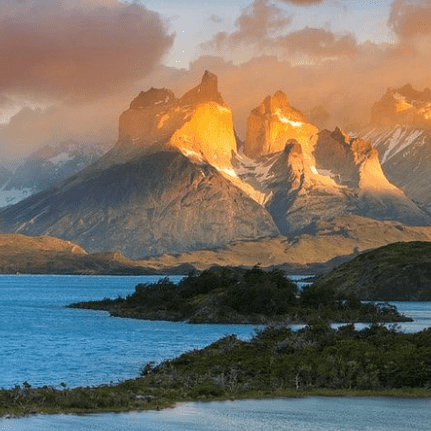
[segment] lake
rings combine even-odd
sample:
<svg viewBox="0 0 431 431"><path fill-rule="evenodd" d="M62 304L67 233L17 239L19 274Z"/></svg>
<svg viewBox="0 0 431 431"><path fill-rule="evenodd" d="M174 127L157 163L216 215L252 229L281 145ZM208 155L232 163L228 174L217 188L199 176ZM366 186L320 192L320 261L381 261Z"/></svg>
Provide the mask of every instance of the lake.
<svg viewBox="0 0 431 431"><path fill-rule="evenodd" d="M33 386L53 385L58 386L63 383L70 387L94 385L119 381L137 376L144 363L163 361L195 348L201 348L227 334L236 334L242 339L250 339L256 330L255 325L195 325L184 323L145 321L110 317L106 312L63 308L72 302L123 296L133 292L136 284L155 281L160 277L150 276L127 277L108 276L1 275L0 282L0 387L9 388L26 381ZM399 427L388 427L373 420L373 426L360 421L346 428L336 423L334 415L354 417L348 411L364 408L368 415L374 405L381 412L387 411L388 424L401 411L403 417L415 422L411 429L429 429L429 400L342 399L308 398L299 400L244 401L229 403L193 403L181 405L175 409L161 412L132 413L121 415L71 416L39 416L6 421L0 419L0 430L85 430L151 430L246 429L250 431L264 429L357 430L401 430L406 423L398 420L393 423ZM431 302L414 303L400 302L395 304L401 311L415 319L412 323L400 324L404 331L415 332L431 325ZM324 412L330 407L335 412L326 416ZM324 428L318 428L316 424L326 424ZM286 420L290 427L281 426ZM175 282L181 277L170 277ZM426 422L428 428L419 428ZM419 413L426 406L425 412Z"/></svg>

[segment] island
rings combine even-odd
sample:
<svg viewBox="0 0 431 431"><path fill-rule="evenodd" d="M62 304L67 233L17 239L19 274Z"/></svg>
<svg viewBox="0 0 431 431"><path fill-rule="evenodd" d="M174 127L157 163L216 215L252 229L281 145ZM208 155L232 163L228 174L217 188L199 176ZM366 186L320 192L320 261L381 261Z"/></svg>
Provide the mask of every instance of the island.
<svg viewBox="0 0 431 431"><path fill-rule="evenodd" d="M144 365L140 377L114 385L103 385L95 387L61 388L48 387L34 388L27 382L8 390L0 390L0 416L6 417L42 413L85 413L159 409L173 406L176 402L312 396L380 396L431 397L431 328L415 334L400 333L395 326L389 328L377 323L358 331L350 323L335 330L322 320L317 320L296 332L284 325L270 325L257 332L250 341L241 341L234 335L228 335L203 349L191 351L176 358L156 365L152 363Z"/></svg>
<svg viewBox="0 0 431 431"><path fill-rule="evenodd" d="M153 320L186 321L192 323L241 323L264 324L273 322L294 323L306 323L317 318L334 322L388 322L411 321L411 319L398 313L395 307L385 303L362 303L354 293L343 294L330 287L307 286L298 291L296 284L288 279L280 269L266 271L256 266L251 269L217 267L197 273L193 271L176 285L166 277L153 284L138 284L134 292L125 298L121 297L96 301L74 303L67 307L109 311L111 316Z"/></svg>

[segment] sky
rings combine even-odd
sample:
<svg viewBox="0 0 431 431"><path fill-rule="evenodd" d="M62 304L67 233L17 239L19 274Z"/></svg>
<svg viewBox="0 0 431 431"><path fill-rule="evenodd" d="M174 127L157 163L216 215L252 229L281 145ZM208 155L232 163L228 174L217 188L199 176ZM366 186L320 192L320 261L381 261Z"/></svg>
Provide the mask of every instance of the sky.
<svg viewBox="0 0 431 431"><path fill-rule="evenodd" d="M368 123L371 105L389 88L410 83L419 90L431 85L431 0L219 0L158 1L88 0L2 0L0 7L0 164L20 159L44 145L52 145L70 138L85 143L115 140L118 134L118 118L138 93L151 87L169 87L179 96L197 84L207 68L218 75L220 90L233 111L235 127L240 137L244 137L247 116L267 95L279 90L285 91L292 105L301 110L313 121L324 121L323 127L341 126L349 130L356 130Z"/></svg>

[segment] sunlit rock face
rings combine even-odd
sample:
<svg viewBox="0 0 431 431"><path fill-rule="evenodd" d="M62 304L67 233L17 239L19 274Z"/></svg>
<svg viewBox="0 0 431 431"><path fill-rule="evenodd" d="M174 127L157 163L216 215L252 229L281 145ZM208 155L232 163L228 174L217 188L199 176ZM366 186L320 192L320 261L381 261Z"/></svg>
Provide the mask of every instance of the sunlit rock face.
<svg viewBox="0 0 431 431"><path fill-rule="evenodd" d="M124 147L136 147L160 150L160 146L167 148L172 147L179 149L186 156L197 161L203 161L223 169L229 169L232 152L236 152L236 142L231 111L224 102L222 97L218 90L218 84L216 75L206 71L200 84L188 92L178 100L170 90L162 89L151 89L146 92L142 92L131 104L130 109L124 112L120 117L119 144Z"/></svg>
<svg viewBox="0 0 431 431"><path fill-rule="evenodd" d="M241 182L231 168L231 157L237 151L231 113L218 92L216 76L206 71L201 83L179 99L166 89L154 89L141 93L132 101L130 109L121 115L119 140L118 144L94 164L60 184L54 189L37 194L26 200L0 212L0 231L24 233L34 235L45 233L75 241L90 252L117 251L130 258L139 258L167 253L178 253L199 249L220 247L231 242L276 236L279 232L267 210L235 184Z"/></svg>
<svg viewBox="0 0 431 431"><path fill-rule="evenodd" d="M379 101L374 104L371 111L371 124L375 126L383 126L406 125L425 127L427 128L431 127L431 91L428 87L421 92L414 89L408 84L398 89L389 88Z"/></svg>
<svg viewBox="0 0 431 431"><path fill-rule="evenodd" d="M278 152L283 150L285 145L290 139L294 139L301 144L305 154L309 154L313 145L312 139L318 130L315 126L307 122L301 112L290 106L289 102L286 95L282 91L278 91L273 96L269 96L263 101L261 105L253 110L248 118L246 136L244 147L244 152L247 157L254 158L264 155Z"/></svg>
<svg viewBox="0 0 431 431"><path fill-rule="evenodd" d="M379 154L380 163L385 174L391 182L402 189L407 196L429 212L431 211L431 91L428 87L421 92L413 89L411 85L406 85L398 89L388 89L382 98L373 105L371 112L371 125L360 132L361 137L372 142Z"/></svg>
<svg viewBox="0 0 431 431"><path fill-rule="evenodd" d="M331 132L327 130L320 132L314 151L317 169L323 174L330 175L338 184L363 190L388 191L392 193L400 193L401 191L389 182L382 170L379 160L378 152L369 141L356 138L352 138L340 129L338 128Z"/></svg>
<svg viewBox="0 0 431 431"><path fill-rule="evenodd" d="M244 151L238 152L231 114L218 90L217 77L206 71L200 84L178 99L167 89L151 89L138 95L120 118L119 140L116 146L96 162L57 186L0 211L0 232L24 233L33 235L48 234L77 242L90 252L120 251L126 257L137 258L206 249L215 249L233 243L277 236L281 233L294 239L301 235L331 235L349 236L349 230L344 231L335 221L341 217L358 220L358 216L376 220L396 220L403 223L424 225L431 223L430 217L424 213L398 189L388 181L382 171L376 150L365 140L353 138L340 129L319 132L300 112L291 107L283 92L268 97L250 114Z"/></svg>
<svg viewBox="0 0 431 431"><path fill-rule="evenodd" d="M408 224L419 225L426 225L430 223L430 217L405 195L403 191L390 182L384 173L379 160L378 152L369 141L350 137L340 129L336 128L333 132L325 131L320 132L314 151L318 171L322 174L329 175L340 185L345 187L345 192L350 194L345 209L348 213L384 220L398 220Z"/></svg>
<svg viewBox="0 0 431 431"><path fill-rule="evenodd" d="M131 102L130 109L126 111L120 116L119 133L119 141L124 145L138 145L143 146L152 144L154 135L157 131L157 125L156 120L158 115L165 111L177 101L172 91L165 89L158 89L152 88L149 90L141 93Z"/></svg>
<svg viewBox="0 0 431 431"><path fill-rule="evenodd" d="M402 189L408 197L418 203L424 208L431 212L431 130L400 125L400 126L373 127L366 130L363 133L364 138L371 141L378 152L383 171L391 182Z"/></svg>

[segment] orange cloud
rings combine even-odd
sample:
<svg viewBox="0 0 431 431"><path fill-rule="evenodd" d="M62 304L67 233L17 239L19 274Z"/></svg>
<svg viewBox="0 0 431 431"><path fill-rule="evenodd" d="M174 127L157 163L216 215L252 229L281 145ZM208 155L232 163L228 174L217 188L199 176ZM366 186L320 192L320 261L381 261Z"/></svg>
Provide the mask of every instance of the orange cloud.
<svg viewBox="0 0 431 431"><path fill-rule="evenodd" d="M397 0L392 4L391 13L388 22L388 24L399 37L404 40L407 39L422 35L431 35L431 2L427 1L411 0Z"/></svg>
<svg viewBox="0 0 431 431"><path fill-rule="evenodd" d="M320 28L313 28L307 27L301 30L296 31L270 41L269 45L281 48L289 54L294 54L301 53L306 54L312 57L338 57L349 56L358 52L357 42L353 35L350 34L338 35L328 30Z"/></svg>
<svg viewBox="0 0 431 431"><path fill-rule="evenodd" d="M290 3L299 6L308 6L318 4L323 2L327 0L278 0L285 3Z"/></svg>
<svg viewBox="0 0 431 431"><path fill-rule="evenodd" d="M219 49L226 45L236 45L244 43L262 45L269 36L274 32L284 29L291 21L284 11L274 4L270 4L268 0L255 0L249 7L245 8L235 23L236 31L231 33L221 32L217 33L211 40L203 45L203 47L214 47Z"/></svg>
<svg viewBox="0 0 431 431"><path fill-rule="evenodd" d="M95 0L91 1L75 0L68 2L57 0L31 0L19 2L12 0L4 0L0 12L0 55L2 59L0 66L0 92L59 99L86 99L102 93L115 90L146 75L158 64L172 45L174 36L168 33L166 26L160 16L137 3L121 3L115 0Z"/></svg>

